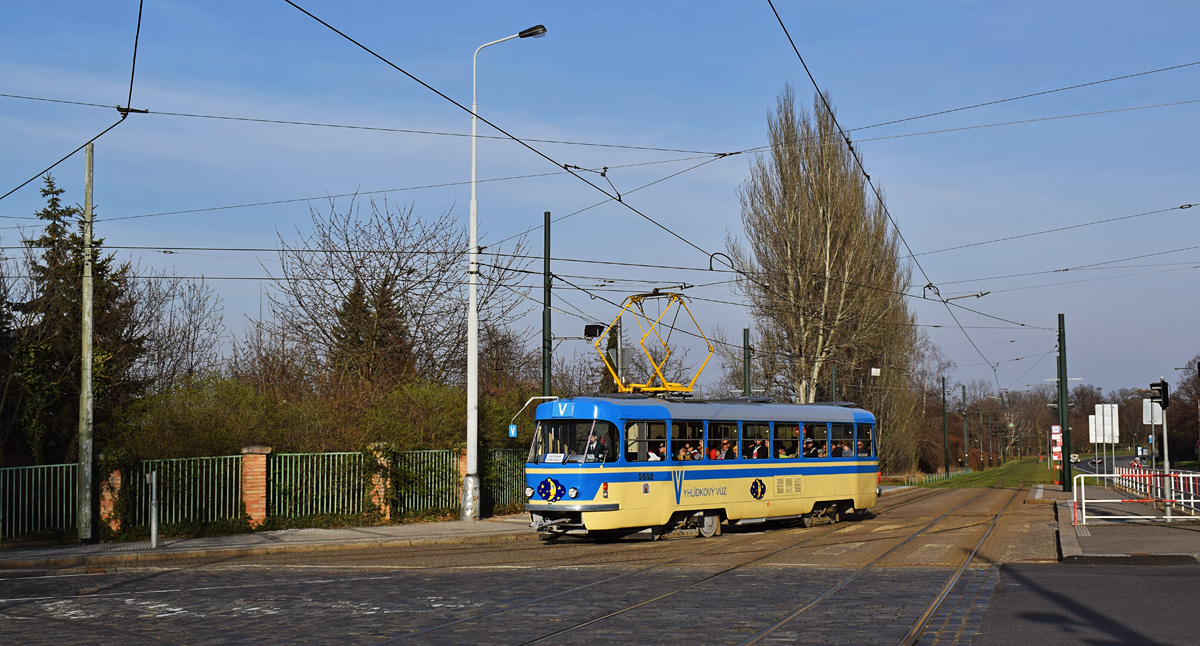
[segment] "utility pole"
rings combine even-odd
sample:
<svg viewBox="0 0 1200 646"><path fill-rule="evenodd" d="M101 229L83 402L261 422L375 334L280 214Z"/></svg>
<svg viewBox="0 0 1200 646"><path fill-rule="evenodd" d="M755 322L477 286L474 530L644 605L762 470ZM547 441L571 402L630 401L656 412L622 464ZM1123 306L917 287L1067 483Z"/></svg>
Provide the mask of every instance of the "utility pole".
<svg viewBox="0 0 1200 646"><path fill-rule="evenodd" d="M949 476L950 468L950 459L948 443L948 429L946 403L946 397L945 378L943 375L942 380L942 397L943 419L944 451L944 472Z"/></svg>
<svg viewBox="0 0 1200 646"><path fill-rule="evenodd" d="M970 467L969 450L966 409L966 395L965 384L960 384L962 388L962 406L963 428L963 445L964 459L968 468Z"/></svg>
<svg viewBox="0 0 1200 646"><path fill-rule="evenodd" d="M92 274L93 270L92 230L93 202L93 144L88 143L85 150L85 192L83 250L81 356L81 382L79 416L79 467L77 483L77 522L78 538L80 542L92 542L94 538L93 529L93 405L92 378L93 290Z"/></svg>
<svg viewBox="0 0 1200 646"><path fill-rule="evenodd" d="M1069 457L1071 453L1067 386L1067 368L1065 330L1065 316L1061 312L1058 316L1058 347L1059 351L1058 362L1058 408L1060 428L1062 432L1061 475L1061 480L1064 492L1072 492L1071 470Z"/></svg>
<svg viewBox="0 0 1200 646"><path fill-rule="evenodd" d="M983 423L983 413L982 408L979 408L979 428L978 432L980 452L979 462L981 471L985 469L984 464L984 447L983 440L984 436Z"/></svg>
<svg viewBox="0 0 1200 646"><path fill-rule="evenodd" d="M747 398L751 396L751 379L750 381L751 367L750 328L743 328L743 351L744 356L743 373L743 396Z"/></svg>
<svg viewBox="0 0 1200 646"><path fill-rule="evenodd" d="M551 397L551 359L552 349L551 308L552 279L550 268L551 242L550 226L551 222L551 212L547 211L544 214L544 271L542 353L542 397Z"/></svg>

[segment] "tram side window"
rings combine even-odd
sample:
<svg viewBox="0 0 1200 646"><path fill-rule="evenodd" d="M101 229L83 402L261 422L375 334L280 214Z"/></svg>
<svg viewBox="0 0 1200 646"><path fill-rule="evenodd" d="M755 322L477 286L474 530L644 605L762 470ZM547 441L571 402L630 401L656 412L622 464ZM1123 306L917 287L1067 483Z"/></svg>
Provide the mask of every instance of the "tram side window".
<svg viewBox="0 0 1200 646"><path fill-rule="evenodd" d="M709 422L708 423L708 459L736 459L738 454L738 428L736 422Z"/></svg>
<svg viewBox="0 0 1200 646"><path fill-rule="evenodd" d="M800 425L796 422L774 422L774 440L773 445L776 458L785 459L797 457L800 443Z"/></svg>
<svg viewBox="0 0 1200 646"><path fill-rule="evenodd" d="M835 423L830 425L830 443L831 441L830 454L833 457L854 457L854 428L852 424L841 424Z"/></svg>
<svg viewBox="0 0 1200 646"><path fill-rule="evenodd" d="M630 462L665 461L668 456L666 446L666 426L664 422L658 421L639 421L626 423L626 430L625 459Z"/></svg>
<svg viewBox="0 0 1200 646"><path fill-rule="evenodd" d="M804 457L811 458L824 458L830 455L829 438L827 425L823 423L805 423L803 427L804 429Z"/></svg>
<svg viewBox="0 0 1200 646"><path fill-rule="evenodd" d="M857 449L856 447L857 457L873 457L873 441L872 443L873 427L870 425L864 425L860 424L857 428L858 434Z"/></svg>
<svg viewBox="0 0 1200 646"><path fill-rule="evenodd" d="M676 421L671 423L671 456L677 460L702 460L706 457L704 453L703 422L698 421Z"/></svg>
<svg viewBox="0 0 1200 646"><path fill-rule="evenodd" d="M759 422L751 423L746 421L742 424L743 456L748 459L767 459L770 455L770 431L769 424Z"/></svg>
<svg viewBox="0 0 1200 646"><path fill-rule="evenodd" d="M535 434L534 444L531 450L529 461L534 463L543 462L609 462L617 460L617 429L612 423L601 420L551 420L539 422Z"/></svg>

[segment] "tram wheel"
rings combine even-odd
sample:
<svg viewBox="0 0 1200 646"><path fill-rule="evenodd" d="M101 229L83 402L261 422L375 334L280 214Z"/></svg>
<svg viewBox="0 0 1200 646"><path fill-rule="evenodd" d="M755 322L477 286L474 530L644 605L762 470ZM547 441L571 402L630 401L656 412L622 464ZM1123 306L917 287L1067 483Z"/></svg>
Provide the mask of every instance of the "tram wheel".
<svg viewBox="0 0 1200 646"><path fill-rule="evenodd" d="M719 533L721 521L719 515L714 513L708 513L704 515L698 530L700 536L706 538L711 538Z"/></svg>
<svg viewBox="0 0 1200 646"><path fill-rule="evenodd" d="M802 514L800 518L800 523L803 527L808 528L813 526L813 513L808 513L806 514Z"/></svg>

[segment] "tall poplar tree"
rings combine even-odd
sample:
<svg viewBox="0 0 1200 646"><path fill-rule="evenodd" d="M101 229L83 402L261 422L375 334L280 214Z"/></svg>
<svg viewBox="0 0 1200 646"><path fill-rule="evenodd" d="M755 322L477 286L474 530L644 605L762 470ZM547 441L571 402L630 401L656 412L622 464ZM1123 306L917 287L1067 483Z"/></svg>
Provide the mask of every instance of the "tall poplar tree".
<svg viewBox="0 0 1200 646"><path fill-rule="evenodd" d="M745 246L730 233L728 244L734 265L743 278L738 282L755 315L755 388L765 387L767 394L803 403L820 400L855 400L892 424L881 436L881 455L905 445L895 462L912 463L911 430L903 428L912 405L902 393L910 384L910 365L920 355L919 340L904 295L910 284L911 270L903 260L883 204L867 184L853 151L840 133L826 97L814 96L812 112L797 107L790 85L778 97L775 111L768 116L769 149L752 163L749 177L739 189ZM879 377L873 377L871 368L880 368ZM889 447L887 432L894 433Z"/></svg>

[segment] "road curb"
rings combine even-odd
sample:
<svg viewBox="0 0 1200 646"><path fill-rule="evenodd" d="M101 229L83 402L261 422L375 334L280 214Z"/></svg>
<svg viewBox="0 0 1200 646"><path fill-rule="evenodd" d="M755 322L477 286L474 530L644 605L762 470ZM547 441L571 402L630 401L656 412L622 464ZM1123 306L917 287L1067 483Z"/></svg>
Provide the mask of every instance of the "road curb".
<svg viewBox="0 0 1200 646"><path fill-rule="evenodd" d="M1083 556L1083 551L1080 544L1073 524L1069 522L1072 518L1071 501L1057 501L1055 507L1057 527L1056 533L1059 543L1060 560L1074 559Z"/></svg>
<svg viewBox="0 0 1200 646"><path fill-rule="evenodd" d="M187 560L269 555L274 554L355 551L374 548L392 548L431 545L443 545L477 543L483 544L535 539L536 535L530 531L482 534L372 539L358 539L334 542L290 543L248 546L212 547L190 549L142 551L41 556L28 558L0 559L0 569L57 568L143 564L175 560Z"/></svg>

